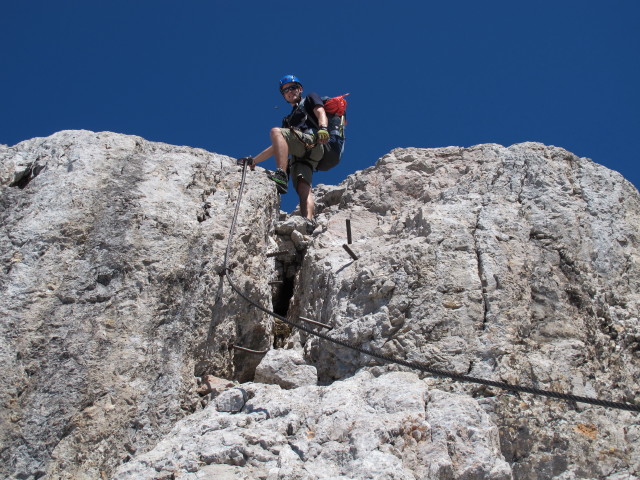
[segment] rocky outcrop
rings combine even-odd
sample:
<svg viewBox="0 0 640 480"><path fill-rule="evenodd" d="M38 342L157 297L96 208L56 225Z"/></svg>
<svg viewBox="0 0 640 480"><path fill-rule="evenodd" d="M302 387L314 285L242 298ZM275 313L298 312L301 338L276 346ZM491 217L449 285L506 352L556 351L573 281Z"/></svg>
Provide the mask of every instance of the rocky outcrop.
<svg viewBox="0 0 640 480"><path fill-rule="evenodd" d="M317 384L317 372L315 367L306 363L301 352L295 349L274 349L267 352L256 369L254 380L261 383L278 385L283 388L288 389Z"/></svg>
<svg viewBox="0 0 640 480"><path fill-rule="evenodd" d="M636 189L615 172L558 148L527 142L507 148L496 145L439 149L397 149L379 160L376 166L355 174L339 187L328 188L318 202L325 207L319 221L325 231L312 242L299 275L290 315L310 317L333 326L332 336L391 355L455 373L640 404L640 287L640 198ZM478 386L451 386L476 397L490 397L496 423L501 427L502 452L512 466L515 478L594 477L604 478L621 472L638 474L640 453L638 415L558 402L527 396L517 397ZM320 380L326 382L347 377L366 365L377 365L377 360L316 338L301 338L309 361L317 366ZM340 248L346 241L346 218L351 220L356 262ZM441 388L449 381L435 381Z"/></svg>
<svg viewBox="0 0 640 480"><path fill-rule="evenodd" d="M4 381L0 385L1 478L100 478L141 449L148 449L181 418L199 408L196 377L211 373L240 381L252 379L259 357L230 349L233 343L260 350L272 344L271 319L249 308L221 280L226 241L241 177L233 159L201 150L149 142L141 138L107 133L72 131L0 148L1 209L0 252L3 267L0 273L0 363ZM264 256L278 212L275 190L263 174L249 172L251 187L245 193L240 217L252 219L239 224L233 251L235 280L258 300L270 305L269 277L274 263Z"/></svg>
<svg viewBox="0 0 640 480"><path fill-rule="evenodd" d="M294 394L277 386L251 383L241 386L248 399L239 413L229 413L219 408L210 407L184 420L150 452L121 467L114 476L119 479L170 479L179 471L182 478L248 479L381 478L398 479L433 478L468 478L511 479L510 468L501 456L497 428L474 399L440 391L429 391L424 382L412 373L390 373L377 378L366 371L355 376L327 387L299 387Z"/></svg>
<svg viewBox="0 0 640 480"><path fill-rule="evenodd" d="M107 133L65 132L0 149L2 290L0 362L6 379L0 390L1 475L18 478L389 478L518 478L636 478L640 473L640 414L505 392L418 374L302 333L248 306L221 277L230 221L241 176L234 160L200 150L148 142L140 138ZM556 147L527 143L507 147L487 144L469 148L397 149L337 186L316 187L319 226L311 236L300 219L280 216L275 190L260 169L249 173L230 262L236 284L253 300L296 322L301 316L331 326L330 336L389 355L457 373L640 405L640 197L636 189L615 172ZM352 224L354 260L344 249L347 218Z"/></svg>

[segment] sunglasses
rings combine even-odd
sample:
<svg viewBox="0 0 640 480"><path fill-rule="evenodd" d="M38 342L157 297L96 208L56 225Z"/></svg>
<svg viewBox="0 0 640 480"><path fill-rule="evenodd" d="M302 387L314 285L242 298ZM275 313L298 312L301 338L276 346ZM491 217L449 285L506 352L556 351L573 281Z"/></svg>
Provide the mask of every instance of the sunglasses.
<svg viewBox="0 0 640 480"><path fill-rule="evenodd" d="M300 89L300 86L296 85L292 86L291 86L283 88L281 91L282 94L288 93L290 91L295 91Z"/></svg>

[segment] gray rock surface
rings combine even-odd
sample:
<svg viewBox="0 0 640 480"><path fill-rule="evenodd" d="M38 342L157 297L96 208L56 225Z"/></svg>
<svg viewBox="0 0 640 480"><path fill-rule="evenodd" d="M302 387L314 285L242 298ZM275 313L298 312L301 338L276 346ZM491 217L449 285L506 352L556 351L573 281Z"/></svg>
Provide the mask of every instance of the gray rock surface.
<svg viewBox="0 0 640 480"><path fill-rule="evenodd" d="M233 159L201 150L149 142L141 138L102 132L69 131L0 148L0 372L0 477L29 479L162 478L344 478L401 479L408 478L635 479L640 476L640 414L564 402L416 374L296 331L247 305L220 276L241 175ZM469 148L398 149L336 186L317 186L318 226L311 236L301 218L282 218L274 186L259 168L249 172L230 263L236 283L252 299L295 321L300 315L334 326L329 335L390 355L458 373L624 402L640 403L640 194L618 174L557 147L528 143L511 146L481 145ZM356 262L345 251L345 219L351 219ZM293 376L316 369L319 385L302 385ZM233 344L258 351L287 346L263 355L234 349ZM270 381L289 387L259 383L261 361Z"/></svg>
<svg viewBox="0 0 640 480"><path fill-rule="evenodd" d="M325 387L311 386L286 391L275 385L244 384L250 399L239 414L231 414L211 406L179 422L170 434L151 451L122 466L113 477L120 479L183 479L216 478L290 480L325 478L340 479L512 479L510 468L501 455L497 428L477 401L468 397L430 389L413 373L387 373L377 378L369 372L361 372L352 378Z"/></svg>
<svg viewBox="0 0 640 480"><path fill-rule="evenodd" d="M636 189L615 172L556 147L527 142L507 148L496 145L481 145L469 148L397 149L379 160L376 166L352 175L340 186L319 188L319 204L325 206L318 220L325 230L313 240L298 276L290 316L302 315L334 326L333 337L451 372L613 400L640 404L640 199ZM520 399L481 386L453 385L454 390L478 396L498 396L494 417L501 428L502 450L513 469L515 478L604 478L640 472L639 415L524 396ZM316 338L303 339L308 359L317 367L321 383L344 378L366 365L378 365L376 360ZM341 247L346 242L345 219L351 219L354 250L360 258L354 262ZM448 381L433 381L442 388Z"/></svg>
<svg viewBox="0 0 640 480"><path fill-rule="evenodd" d="M283 388L288 389L317 384L317 372L314 366L306 364L301 351L290 349L273 349L266 354L257 367L255 373L254 380L261 383L276 384Z"/></svg>
<svg viewBox="0 0 640 480"><path fill-rule="evenodd" d="M101 478L134 453L148 448L179 419L197 409L196 376L212 374L242 381L251 379L259 358L228 348L233 342L256 350L270 347L272 320L247 306L220 280L228 232L241 176L233 159L201 150L149 142L141 138L103 132L67 131L0 149L0 296L0 370L4 379L0 386L0 477L35 478L45 473L50 478ZM245 192L233 254L236 281L258 300L269 304L268 274L274 263L263 255L278 211L275 190L262 172L248 172L251 188Z"/></svg>
<svg viewBox="0 0 640 480"><path fill-rule="evenodd" d="M242 410L248 398L247 393L244 389L238 388L234 388L225 391L218 395L215 401L216 409L221 412L237 413Z"/></svg>

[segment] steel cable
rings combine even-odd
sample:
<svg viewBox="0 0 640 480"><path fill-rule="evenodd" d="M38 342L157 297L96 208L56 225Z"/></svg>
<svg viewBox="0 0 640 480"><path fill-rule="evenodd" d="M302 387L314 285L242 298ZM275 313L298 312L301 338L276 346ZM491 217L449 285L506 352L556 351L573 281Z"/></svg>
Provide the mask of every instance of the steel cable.
<svg viewBox="0 0 640 480"><path fill-rule="evenodd" d="M317 337L388 363L392 363L427 373L434 376L464 382L484 385L512 392L519 392L563 400L569 402L576 402L629 411L640 412L640 405L617 402L553 391L479 378L433 368L422 364L392 357L330 336L288 319L259 304L250 298L242 291L234 283L228 263L232 241L235 231L239 209L241 203L246 177L246 164L243 165L241 182L231 226L225 255L223 272L233 290L242 298L250 304L267 314L295 328Z"/></svg>

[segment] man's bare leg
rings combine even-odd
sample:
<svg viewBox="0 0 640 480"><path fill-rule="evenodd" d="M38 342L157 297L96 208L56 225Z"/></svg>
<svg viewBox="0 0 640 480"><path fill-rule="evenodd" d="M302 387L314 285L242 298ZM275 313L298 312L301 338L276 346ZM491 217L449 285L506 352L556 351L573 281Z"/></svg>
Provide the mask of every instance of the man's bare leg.
<svg viewBox="0 0 640 480"><path fill-rule="evenodd" d="M298 194L300 201L300 208L302 216L309 219L313 219L315 206L314 202L314 198L312 193L312 189L311 185L301 178L298 178L296 190Z"/></svg>
<svg viewBox="0 0 640 480"><path fill-rule="evenodd" d="M276 167L286 172L288 164L288 146L285 139L280 131L280 128L275 127L271 129L270 134L272 145L271 145L257 155L254 159L256 164L261 162L267 159L273 155L275 157Z"/></svg>
<svg viewBox="0 0 640 480"><path fill-rule="evenodd" d="M279 128L272 128L270 132L270 136L272 143L273 149L273 153L275 157L276 167L284 171L287 171L288 159L288 146L286 140L282 134Z"/></svg>

